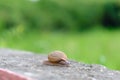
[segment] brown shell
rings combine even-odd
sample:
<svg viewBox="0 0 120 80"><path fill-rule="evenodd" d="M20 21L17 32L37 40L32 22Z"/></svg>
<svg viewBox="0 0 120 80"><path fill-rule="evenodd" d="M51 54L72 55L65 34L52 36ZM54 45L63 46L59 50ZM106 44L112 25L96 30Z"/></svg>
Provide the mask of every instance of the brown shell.
<svg viewBox="0 0 120 80"><path fill-rule="evenodd" d="M48 60L51 62L56 63L62 61L67 61L67 57L64 52L60 51L53 51L55 52L51 52L48 56Z"/></svg>

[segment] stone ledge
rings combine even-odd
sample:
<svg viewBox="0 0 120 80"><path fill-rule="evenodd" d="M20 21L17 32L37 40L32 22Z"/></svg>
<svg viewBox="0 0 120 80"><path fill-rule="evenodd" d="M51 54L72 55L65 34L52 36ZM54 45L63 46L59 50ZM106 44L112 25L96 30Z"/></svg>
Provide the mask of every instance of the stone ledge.
<svg viewBox="0 0 120 80"><path fill-rule="evenodd" d="M2 76L6 76L5 74L10 74L9 73L9 71L6 71L6 69L12 71L13 74L10 76L16 76L18 77L17 80L30 80L30 79L35 80L120 80L120 71L118 71L110 70L105 67L101 65L93 64L87 64L74 61L70 61L70 67L64 67L54 66L50 66L44 65L42 64L43 60L47 59L47 56L42 54L38 55L39 54L34 54L31 52L22 51L6 49L0 49L0 68L3 68L0 70L0 74L2 69L3 72L5 68L5 72L7 72ZM3 80L15 80L17 79L12 78L10 79L1 79ZM1 78L1 75L0 77Z"/></svg>

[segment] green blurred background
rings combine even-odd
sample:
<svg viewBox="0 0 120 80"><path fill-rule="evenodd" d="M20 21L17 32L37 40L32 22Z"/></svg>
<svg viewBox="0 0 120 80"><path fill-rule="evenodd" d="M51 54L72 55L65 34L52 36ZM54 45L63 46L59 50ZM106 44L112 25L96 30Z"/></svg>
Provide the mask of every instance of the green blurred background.
<svg viewBox="0 0 120 80"><path fill-rule="evenodd" d="M3 48L9 48L21 50L32 51L38 53L48 53L55 50L59 50L63 51L67 54L70 59L73 59L82 62L93 64L101 64L106 66L111 69L113 69L120 70L120 16L120 1L118 0L0 0L0 47Z"/></svg>

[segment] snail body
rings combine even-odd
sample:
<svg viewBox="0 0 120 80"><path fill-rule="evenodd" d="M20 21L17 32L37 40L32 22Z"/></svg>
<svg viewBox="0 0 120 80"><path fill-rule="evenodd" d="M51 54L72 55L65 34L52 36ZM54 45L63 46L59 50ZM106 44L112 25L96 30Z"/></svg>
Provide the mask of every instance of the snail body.
<svg viewBox="0 0 120 80"><path fill-rule="evenodd" d="M57 66L69 66L69 61L68 63L67 57L64 52L60 51L54 51L49 54L48 55L48 60L43 62L45 63L44 64L48 65Z"/></svg>

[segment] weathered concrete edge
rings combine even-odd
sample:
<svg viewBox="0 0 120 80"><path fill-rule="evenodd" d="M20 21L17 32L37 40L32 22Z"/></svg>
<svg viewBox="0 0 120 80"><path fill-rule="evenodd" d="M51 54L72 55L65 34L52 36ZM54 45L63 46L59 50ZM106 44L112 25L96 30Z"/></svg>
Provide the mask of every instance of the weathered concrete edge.
<svg viewBox="0 0 120 80"><path fill-rule="evenodd" d="M11 76L13 76L13 78L9 79L9 80L31 80L30 78L26 77L25 75L24 76L22 74L21 75L19 73L17 74L17 72L16 73L5 69L5 70L2 70L3 72L5 71L6 74L14 73ZM3 50L3 52L0 53L2 53L7 50L8 51L8 54L12 52L14 54L15 53L16 54L16 51L18 54L19 55L20 52L20 55L25 53L29 55L35 55L34 52L29 52L30 51L12 50L12 49L0 49L0 50ZM105 66L99 65L99 66L101 66L101 67L105 67ZM17 79L15 79L17 75L18 77ZM76 63L80 63L75 61ZM2 80L6 80L6 79L2 79ZM98 65L98 64L95 64L95 65ZM116 72L119 72L119 71L116 71ZM110 70L110 69L107 69ZM115 71L115 70L112 70ZM5 55L5 54L4 54ZM80 62L81 63L81 62ZM21 77L22 76L22 77ZM9 77L8 77L9 78ZM14 77L15 77L15 78ZM32 80L33 80L33 79Z"/></svg>
<svg viewBox="0 0 120 80"><path fill-rule="evenodd" d="M21 74L15 72L7 69L0 68L0 80L35 80L31 78ZM3 51L4 52L6 50L9 52L5 54L8 54L12 52L13 54L13 51L16 55L16 51L18 55L19 54L21 54L19 55L26 53L27 54L31 54L32 56L33 52L26 51L20 50L11 49L7 48L0 48L1 53ZM18 54L18 50L19 52Z"/></svg>

